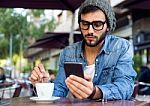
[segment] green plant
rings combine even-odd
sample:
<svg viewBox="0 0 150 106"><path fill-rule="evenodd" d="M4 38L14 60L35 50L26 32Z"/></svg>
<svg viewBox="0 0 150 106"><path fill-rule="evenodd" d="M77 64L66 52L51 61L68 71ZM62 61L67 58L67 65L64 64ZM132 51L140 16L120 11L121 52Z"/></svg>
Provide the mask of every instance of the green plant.
<svg viewBox="0 0 150 106"><path fill-rule="evenodd" d="M133 58L134 63L133 67L137 73L137 79L139 75L140 74L141 68L143 64L142 63L142 56L139 54L135 54Z"/></svg>
<svg viewBox="0 0 150 106"><path fill-rule="evenodd" d="M30 65L26 65L28 66L23 67L23 71L21 72L26 73L27 73L31 71L32 69Z"/></svg>

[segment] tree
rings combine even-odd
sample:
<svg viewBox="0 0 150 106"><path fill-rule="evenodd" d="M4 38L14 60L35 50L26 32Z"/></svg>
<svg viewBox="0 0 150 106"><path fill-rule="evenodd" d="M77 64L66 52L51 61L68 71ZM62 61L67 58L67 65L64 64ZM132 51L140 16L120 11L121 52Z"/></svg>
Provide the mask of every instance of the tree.
<svg viewBox="0 0 150 106"><path fill-rule="evenodd" d="M40 27L36 27L38 26L34 25L34 22L28 22L27 20L27 16L40 17L42 15L44 15L44 10L23 10L26 11L30 11L29 13L27 12L27 14L23 15L14 11L14 9L5 9L1 8L0 11L0 23L1 21L0 28L0 33L2 33L4 34L4 38L0 40L2 45L1 47L0 45L0 50L2 50L6 52L2 55L0 55L0 58L5 58L9 56L9 53L5 53L9 51L9 43L8 39L10 39L11 34L13 38L13 54L20 54L18 53L23 52L24 48L27 48L28 46L28 37L37 39L38 38L42 35L43 35L45 28L48 28L49 31L53 30L55 26L55 20L53 19L49 21L46 21L46 23L42 23L41 22ZM19 48L21 49L18 49Z"/></svg>
<svg viewBox="0 0 150 106"><path fill-rule="evenodd" d="M5 58L6 56L7 54L8 56L8 40L6 38L2 37L1 39L0 37L0 58Z"/></svg>
<svg viewBox="0 0 150 106"><path fill-rule="evenodd" d="M24 49L28 47L29 43L29 37L34 39L38 39L45 31L45 29L49 29L47 30L52 31L55 27L55 22L54 18L51 20L44 20L43 22L39 23L38 22L39 26L36 26L34 22L30 21L27 20L27 17L31 17L40 19L41 16L44 16L44 10L23 10L22 12L26 11L26 14L18 13L13 9L4 9L0 8L0 23L1 21L0 28L0 33L4 34L4 36L1 40L0 38L0 58L6 58L10 57L11 63L16 64L16 62L17 60L12 59L13 55L18 55L20 59L20 70L22 70L21 67L22 69L21 60L22 62L23 53ZM13 46L13 47L11 51L11 45L14 45ZM12 40L12 44L11 43ZM10 48L9 46L10 44ZM8 52L9 50L9 54Z"/></svg>

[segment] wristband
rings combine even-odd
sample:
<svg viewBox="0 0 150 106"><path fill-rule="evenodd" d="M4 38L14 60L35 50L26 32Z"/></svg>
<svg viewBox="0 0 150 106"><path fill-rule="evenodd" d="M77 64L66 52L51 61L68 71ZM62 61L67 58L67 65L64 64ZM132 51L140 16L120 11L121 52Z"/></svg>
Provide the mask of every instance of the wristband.
<svg viewBox="0 0 150 106"><path fill-rule="evenodd" d="M92 99L94 96L96 92L96 88L97 87L93 86L93 90L91 94L88 98L88 99Z"/></svg>

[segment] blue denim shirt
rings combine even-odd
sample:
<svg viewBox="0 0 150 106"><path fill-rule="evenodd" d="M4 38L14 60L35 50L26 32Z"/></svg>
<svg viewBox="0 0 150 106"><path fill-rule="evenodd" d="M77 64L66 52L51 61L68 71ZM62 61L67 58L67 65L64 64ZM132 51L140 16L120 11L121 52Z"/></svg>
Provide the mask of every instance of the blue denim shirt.
<svg viewBox="0 0 150 106"><path fill-rule="evenodd" d="M131 96L133 92L134 86L134 80L136 76L136 72L134 70L132 66L133 62L132 60L133 54L133 50L132 52L131 46L128 41L122 38L117 37L110 35L106 35L104 45L96 57L95 62L95 72L93 80L93 84L101 89L101 90L103 94L103 98L106 99L106 98L111 100L116 99L129 99ZM78 62L82 62L83 64L83 68L87 65L87 61L84 56L82 47L83 41L81 41L73 44L67 47L62 51L60 55L59 66L59 71L54 82L55 84L53 95L56 96L63 97L67 96L69 90L66 85L65 82L66 76L65 78L64 63L65 61Z"/></svg>

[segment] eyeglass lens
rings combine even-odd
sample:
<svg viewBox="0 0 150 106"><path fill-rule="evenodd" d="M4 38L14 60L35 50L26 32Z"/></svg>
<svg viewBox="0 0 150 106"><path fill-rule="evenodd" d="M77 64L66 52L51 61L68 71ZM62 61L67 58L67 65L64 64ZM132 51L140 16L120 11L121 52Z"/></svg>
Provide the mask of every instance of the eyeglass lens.
<svg viewBox="0 0 150 106"><path fill-rule="evenodd" d="M90 22L82 20L81 19L80 24L81 29L86 30L88 30L91 24L93 28L93 29L98 30L102 30L105 23L105 20L104 22L102 21L94 21Z"/></svg>

